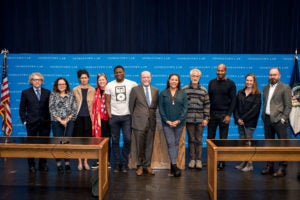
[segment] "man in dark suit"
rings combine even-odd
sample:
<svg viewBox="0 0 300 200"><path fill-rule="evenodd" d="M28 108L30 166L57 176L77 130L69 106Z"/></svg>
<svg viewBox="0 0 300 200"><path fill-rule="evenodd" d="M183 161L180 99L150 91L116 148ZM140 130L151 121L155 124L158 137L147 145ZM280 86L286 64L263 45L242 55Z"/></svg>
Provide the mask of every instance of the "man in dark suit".
<svg viewBox="0 0 300 200"><path fill-rule="evenodd" d="M49 101L50 91L40 87L44 82L44 78L42 74L38 73L32 73L29 79L29 83L33 86L30 88L22 91L20 103L19 114L22 122L26 127L28 137L29 136L50 136L50 122L49 105ZM42 171L47 172L48 170L47 164L47 160L43 158L39 158L39 170ZM36 172L35 163L34 158L28 158L29 170L32 173Z"/></svg>
<svg viewBox="0 0 300 200"><path fill-rule="evenodd" d="M262 114L262 119L264 123L265 137L267 139L275 139L276 134L278 139L287 139L287 128L289 116L291 109L292 104L291 101L291 90L289 86L280 82L280 70L277 68L271 68L269 72L269 84L264 87L263 103L264 102ZM268 162L266 166L261 173L264 175L267 174L271 174L275 177L281 177L285 176L287 163L285 162L279 162L279 169L274 173L274 162Z"/></svg>
<svg viewBox="0 0 300 200"><path fill-rule="evenodd" d="M158 102L158 89L150 85L151 81L151 73L147 71L143 71L141 74L141 84L133 88L130 94L129 105L130 112L132 116L132 124L133 134L136 141L138 158L137 163L137 169L136 173L138 176L142 175L144 171L151 175L155 175L153 169L150 167L153 147L154 135L156 127L156 113Z"/></svg>

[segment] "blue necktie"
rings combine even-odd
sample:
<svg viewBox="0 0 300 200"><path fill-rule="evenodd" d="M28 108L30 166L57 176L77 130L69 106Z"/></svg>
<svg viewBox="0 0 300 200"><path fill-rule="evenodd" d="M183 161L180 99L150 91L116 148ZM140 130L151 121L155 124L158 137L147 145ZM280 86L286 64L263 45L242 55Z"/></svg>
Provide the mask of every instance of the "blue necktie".
<svg viewBox="0 0 300 200"><path fill-rule="evenodd" d="M147 103L150 108L151 101L150 103L150 98L149 94L148 87L145 87L146 93L145 91Z"/></svg>
<svg viewBox="0 0 300 200"><path fill-rule="evenodd" d="M41 93L40 95L40 90L38 89L36 89L36 94L39 101L40 101L40 97Z"/></svg>

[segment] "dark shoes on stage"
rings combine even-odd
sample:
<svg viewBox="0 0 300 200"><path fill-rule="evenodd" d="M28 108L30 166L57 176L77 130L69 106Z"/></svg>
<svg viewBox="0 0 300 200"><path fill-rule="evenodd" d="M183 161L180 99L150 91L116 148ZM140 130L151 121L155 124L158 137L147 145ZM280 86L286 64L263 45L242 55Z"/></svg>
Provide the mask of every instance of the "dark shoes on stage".
<svg viewBox="0 0 300 200"><path fill-rule="evenodd" d="M286 171L283 167L279 167L279 168L274 174L274 170L273 166L271 166L267 165L262 171L261 174L264 175L270 174L274 176L272 177L284 177L286 175Z"/></svg>
<svg viewBox="0 0 300 200"><path fill-rule="evenodd" d="M124 165L120 164L121 165L117 164L114 169L113 171L116 173L120 172L127 173L128 171L125 165L124 163Z"/></svg>
<svg viewBox="0 0 300 200"><path fill-rule="evenodd" d="M181 171L177 166L176 164L171 164L171 176L178 177L182 176L181 175Z"/></svg>
<svg viewBox="0 0 300 200"><path fill-rule="evenodd" d="M40 166L39 166L38 170L41 172L48 172L48 168L47 165L42 165ZM29 172L31 173L35 173L36 171L36 169L34 165L30 165L29 168Z"/></svg>
<svg viewBox="0 0 300 200"><path fill-rule="evenodd" d="M62 166L60 165L61 166L57 166L57 170L58 174L64 174L64 172L69 173L71 173L71 169L70 165L65 165L65 172Z"/></svg>
<svg viewBox="0 0 300 200"><path fill-rule="evenodd" d="M217 170L220 171L224 170L225 166L225 162L220 161L217 166Z"/></svg>

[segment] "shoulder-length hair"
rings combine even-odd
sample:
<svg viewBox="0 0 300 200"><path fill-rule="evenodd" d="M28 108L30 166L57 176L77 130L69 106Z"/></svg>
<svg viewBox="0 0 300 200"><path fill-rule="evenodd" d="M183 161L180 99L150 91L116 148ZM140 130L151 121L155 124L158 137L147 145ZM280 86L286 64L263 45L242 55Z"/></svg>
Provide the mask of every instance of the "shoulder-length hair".
<svg viewBox="0 0 300 200"><path fill-rule="evenodd" d="M173 73L169 75L167 82L167 89L171 88L170 87L169 80L170 80L172 76L177 76L178 80L178 82L177 89L180 90L181 86L180 76L178 74L174 73Z"/></svg>
<svg viewBox="0 0 300 200"><path fill-rule="evenodd" d="M246 77L250 77L249 76L253 78L253 83L252 94L260 94L260 91L258 87L257 80L255 74L251 73L250 73L245 76L245 80L248 78ZM247 86L246 87L246 82L244 88L245 90Z"/></svg>
<svg viewBox="0 0 300 200"><path fill-rule="evenodd" d="M66 86L65 93L69 93L70 91L69 83L68 82L65 78L61 77L60 77L56 79L53 86L53 90L55 93L59 93L60 91L58 89L58 82L59 80L63 80L65 82Z"/></svg>

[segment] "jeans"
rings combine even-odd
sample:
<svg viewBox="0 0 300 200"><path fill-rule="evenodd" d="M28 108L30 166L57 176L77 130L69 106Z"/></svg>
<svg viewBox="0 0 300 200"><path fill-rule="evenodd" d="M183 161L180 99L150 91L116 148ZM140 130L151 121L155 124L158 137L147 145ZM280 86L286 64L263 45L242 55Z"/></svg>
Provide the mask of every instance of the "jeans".
<svg viewBox="0 0 300 200"><path fill-rule="evenodd" d="M216 135L216 131L218 126L219 126L219 131L220 139L227 139L228 136L229 124L225 124L223 121L226 114L219 113L213 112L211 112L211 118L208 125L208 134L207 138L210 139L215 139Z"/></svg>
<svg viewBox="0 0 300 200"><path fill-rule="evenodd" d="M202 156L202 146L203 128L202 124L187 123L186 125L188 133L188 138L189 150L190 160L201 160Z"/></svg>
<svg viewBox="0 0 300 200"><path fill-rule="evenodd" d="M238 130L240 139L252 139L253 137L253 133L255 129L256 128L241 126L242 125L238 125Z"/></svg>
<svg viewBox="0 0 300 200"><path fill-rule="evenodd" d="M167 126L163 126L163 129L166 140L168 147L168 151L170 159L172 164L176 164L177 163L177 159L179 147L179 143L182 132L183 127L175 127L175 128Z"/></svg>
<svg viewBox="0 0 300 200"><path fill-rule="evenodd" d="M74 121L69 121L66 128L61 124L57 121L52 121L51 124L53 135L55 137L71 137L73 132L74 126ZM61 163L61 159L56 159L57 164L59 164ZM65 159L65 163L69 162L70 161L69 159Z"/></svg>
<svg viewBox="0 0 300 200"><path fill-rule="evenodd" d="M124 167L128 167L128 159L130 151L131 139L131 115L118 116L114 115L110 118L109 123L111 131L112 139L112 151L115 164L115 168L117 165L122 164L126 166ZM122 149L122 153L120 156L120 148L119 144L120 140L120 132L122 129L124 144Z"/></svg>

